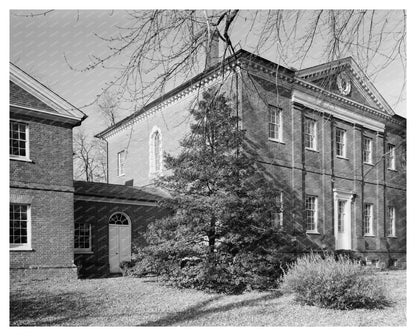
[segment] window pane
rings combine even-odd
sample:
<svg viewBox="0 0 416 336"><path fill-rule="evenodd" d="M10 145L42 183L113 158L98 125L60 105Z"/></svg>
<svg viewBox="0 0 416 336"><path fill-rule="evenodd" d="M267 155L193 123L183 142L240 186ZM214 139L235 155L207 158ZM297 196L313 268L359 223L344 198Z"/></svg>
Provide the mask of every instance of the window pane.
<svg viewBox="0 0 416 336"><path fill-rule="evenodd" d="M10 155L19 156L26 156L26 125L21 123L11 121L10 124L10 129L9 136L10 134L9 151Z"/></svg>
<svg viewBox="0 0 416 336"><path fill-rule="evenodd" d="M10 204L10 220L9 224L10 228L9 235L10 233L9 242L12 244L26 244L28 241L27 237L28 235L27 228L28 230L28 218L27 214L28 206L26 205L22 205Z"/></svg>

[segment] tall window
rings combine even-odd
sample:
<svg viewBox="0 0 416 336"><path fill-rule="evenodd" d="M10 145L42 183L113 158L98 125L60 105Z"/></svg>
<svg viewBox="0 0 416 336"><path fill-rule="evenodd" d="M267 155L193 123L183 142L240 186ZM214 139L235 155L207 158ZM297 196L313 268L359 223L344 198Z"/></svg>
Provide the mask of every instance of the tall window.
<svg viewBox="0 0 416 336"><path fill-rule="evenodd" d="M310 232L317 232L317 197L315 196L306 196L305 208L306 214L306 221L307 231Z"/></svg>
<svg viewBox="0 0 416 336"><path fill-rule="evenodd" d="M124 149L117 154L117 162L118 172L118 176L121 176L125 174L125 162L126 152Z"/></svg>
<svg viewBox="0 0 416 336"><path fill-rule="evenodd" d="M268 133L269 139L277 140L280 141L282 140L281 123L281 109L278 108L273 106L269 106L269 113L268 111L269 118L268 127L269 125Z"/></svg>
<svg viewBox="0 0 416 336"><path fill-rule="evenodd" d="M304 129L305 141L305 148L316 150L316 121L312 119L306 118L305 121Z"/></svg>
<svg viewBox="0 0 416 336"><path fill-rule="evenodd" d="M366 137L363 140L363 159L364 163L367 163L372 164L372 159L373 153L372 155L373 149L373 143L371 139Z"/></svg>
<svg viewBox="0 0 416 336"><path fill-rule="evenodd" d="M9 145L9 153L11 157L16 158L28 158L28 128L27 124L19 122L14 121L10 121Z"/></svg>
<svg viewBox="0 0 416 336"><path fill-rule="evenodd" d="M396 235L395 220L395 208L393 207L388 207L387 210L387 236L393 237Z"/></svg>
<svg viewBox="0 0 416 336"><path fill-rule="evenodd" d="M92 225L83 223L84 224L76 224L75 227L74 234L75 232L74 241L74 246L75 252L88 252L92 251L91 236L91 226Z"/></svg>
<svg viewBox="0 0 416 336"><path fill-rule="evenodd" d="M338 203L338 232L343 233L345 228L345 209L347 201L343 200L339 200Z"/></svg>
<svg viewBox="0 0 416 336"><path fill-rule="evenodd" d="M151 175L160 173L162 169L162 138L160 130L156 127L155 127L152 132L150 138L150 156L149 158L150 168L149 170Z"/></svg>
<svg viewBox="0 0 416 336"><path fill-rule="evenodd" d="M388 169L395 170L396 168L396 161L395 150L395 146L391 144L388 144L388 146L387 151L388 149L387 156L387 165Z"/></svg>
<svg viewBox="0 0 416 336"><path fill-rule="evenodd" d="M276 227L282 227L283 225L283 192L280 192L278 197L276 199L276 203L278 210L271 213L271 224Z"/></svg>
<svg viewBox="0 0 416 336"><path fill-rule="evenodd" d="M9 219L10 217L10 233L9 238L10 248L13 249L26 248L30 247L30 206L25 204L10 204Z"/></svg>
<svg viewBox="0 0 416 336"><path fill-rule="evenodd" d="M342 157L346 157L346 131L342 129L336 128L336 155Z"/></svg>
<svg viewBox="0 0 416 336"><path fill-rule="evenodd" d="M364 234L367 235L373 235L373 205L371 204L365 204L364 207Z"/></svg>

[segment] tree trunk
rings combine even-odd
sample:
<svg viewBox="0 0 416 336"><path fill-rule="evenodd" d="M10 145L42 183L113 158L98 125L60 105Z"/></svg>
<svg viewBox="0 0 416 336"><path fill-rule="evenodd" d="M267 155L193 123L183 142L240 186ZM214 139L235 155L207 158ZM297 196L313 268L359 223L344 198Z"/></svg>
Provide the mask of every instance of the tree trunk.
<svg viewBox="0 0 416 336"><path fill-rule="evenodd" d="M211 217L210 228L208 234L208 261L212 266L215 261L215 236L216 232L215 229L216 217L214 216Z"/></svg>

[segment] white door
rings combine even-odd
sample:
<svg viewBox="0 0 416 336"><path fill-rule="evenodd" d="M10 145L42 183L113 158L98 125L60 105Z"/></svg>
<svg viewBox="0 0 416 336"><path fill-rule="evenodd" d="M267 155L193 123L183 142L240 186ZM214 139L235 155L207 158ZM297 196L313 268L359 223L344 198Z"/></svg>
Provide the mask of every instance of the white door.
<svg viewBox="0 0 416 336"><path fill-rule="evenodd" d="M131 261L131 229L130 225L115 225L109 224L109 257L110 273L121 273L120 264L123 261Z"/></svg>
<svg viewBox="0 0 416 336"><path fill-rule="evenodd" d="M335 225L334 229L335 237L335 249L338 250L351 250L351 210L352 194L346 192L334 191L334 203L335 207L334 211Z"/></svg>

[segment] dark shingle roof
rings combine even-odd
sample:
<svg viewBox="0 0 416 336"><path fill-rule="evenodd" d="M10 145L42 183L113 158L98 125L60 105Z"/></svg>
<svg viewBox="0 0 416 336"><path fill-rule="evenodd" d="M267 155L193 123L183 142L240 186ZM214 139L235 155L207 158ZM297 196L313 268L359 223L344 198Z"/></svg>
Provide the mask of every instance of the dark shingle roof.
<svg viewBox="0 0 416 336"><path fill-rule="evenodd" d="M141 201L148 201L155 202L161 199L166 196L162 191L155 189L147 189L145 191L138 187L121 185L93 182L78 181L74 181L75 195L90 196L100 197L107 198L115 198L124 200Z"/></svg>

